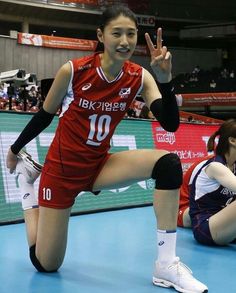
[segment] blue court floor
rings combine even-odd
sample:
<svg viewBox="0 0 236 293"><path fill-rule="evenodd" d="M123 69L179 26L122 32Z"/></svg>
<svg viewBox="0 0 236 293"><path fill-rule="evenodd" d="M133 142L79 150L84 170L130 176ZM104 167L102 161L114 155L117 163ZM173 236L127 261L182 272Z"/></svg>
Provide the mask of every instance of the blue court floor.
<svg viewBox="0 0 236 293"><path fill-rule="evenodd" d="M67 251L64 263L59 272L51 274L41 274L35 271L29 260L24 224L0 226L0 293L128 293L177 292L172 289L159 288L152 285L152 273L156 251L156 234L154 213L152 207L139 208L71 217ZM193 271L196 277L207 284L211 293L236 293L236 245L221 248L201 246L195 242L189 229L178 229L177 254Z"/></svg>

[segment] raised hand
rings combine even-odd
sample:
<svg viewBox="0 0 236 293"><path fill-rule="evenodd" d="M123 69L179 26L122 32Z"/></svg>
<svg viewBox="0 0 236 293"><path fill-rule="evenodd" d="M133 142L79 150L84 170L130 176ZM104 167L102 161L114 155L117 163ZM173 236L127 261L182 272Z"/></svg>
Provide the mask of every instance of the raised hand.
<svg viewBox="0 0 236 293"><path fill-rule="evenodd" d="M172 71L172 56L170 52L168 50L166 46L162 46L162 29L158 27L157 34L157 38L156 45L154 45L148 33L145 33L145 37L150 53L151 58L151 62L150 64L156 76L158 81L161 83L165 83L169 82L172 78L171 69Z"/></svg>

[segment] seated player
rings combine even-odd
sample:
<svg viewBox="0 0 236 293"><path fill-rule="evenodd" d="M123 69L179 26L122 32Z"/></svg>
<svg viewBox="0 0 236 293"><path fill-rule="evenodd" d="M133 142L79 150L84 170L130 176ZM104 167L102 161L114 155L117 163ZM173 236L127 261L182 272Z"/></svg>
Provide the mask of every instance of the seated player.
<svg viewBox="0 0 236 293"><path fill-rule="evenodd" d="M195 167L200 163L208 158L212 157L213 156L209 156L201 158L192 164L184 174L183 177L183 182L180 189L179 211L178 214L178 221L177 223L179 227L191 228L191 220L189 214L189 196L190 192L189 187L190 178Z"/></svg>
<svg viewBox="0 0 236 293"><path fill-rule="evenodd" d="M194 237L199 243L207 245L226 245L233 242L236 237L236 176L236 124L236 119L230 119L223 123L217 131L210 136L207 146L208 151L214 151L214 155L203 160L195 165L185 174L189 184L187 192L189 191L189 213ZM185 201L185 207L180 208L179 214L186 216L188 208ZM182 219L183 227L187 222L186 217ZM215 148L215 140L217 136L219 140Z"/></svg>

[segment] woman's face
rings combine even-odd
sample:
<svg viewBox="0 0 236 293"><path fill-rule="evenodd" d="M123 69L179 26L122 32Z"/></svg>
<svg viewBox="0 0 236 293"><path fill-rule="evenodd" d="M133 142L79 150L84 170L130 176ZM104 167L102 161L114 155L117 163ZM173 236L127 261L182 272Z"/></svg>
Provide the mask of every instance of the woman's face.
<svg viewBox="0 0 236 293"><path fill-rule="evenodd" d="M110 21L104 28L103 32L98 28L98 37L100 41L104 44L104 53L109 55L109 57L115 61L124 61L130 58L134 51L135 47L137 43L137 28L134 21L131 19L122 15L121 15L116 18Z"/></svg>

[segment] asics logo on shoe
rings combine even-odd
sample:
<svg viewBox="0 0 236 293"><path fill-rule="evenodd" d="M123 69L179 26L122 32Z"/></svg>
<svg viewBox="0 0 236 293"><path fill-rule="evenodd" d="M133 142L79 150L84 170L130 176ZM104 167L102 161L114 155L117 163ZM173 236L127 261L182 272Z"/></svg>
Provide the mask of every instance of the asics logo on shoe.
<svg viewBox="0 0 236 293"><path fill-rule="evenodd" d="M24 193L23 199L27 199L28 197L29 195L30 197L30 193L26 193L25 195Z"/></svg>
<svg viewBox="0 0 236 293"><path fill-rule="evenodd" d="M160 246L161 246L166 242L162 241L161 241L157 244Z"/></svg>

